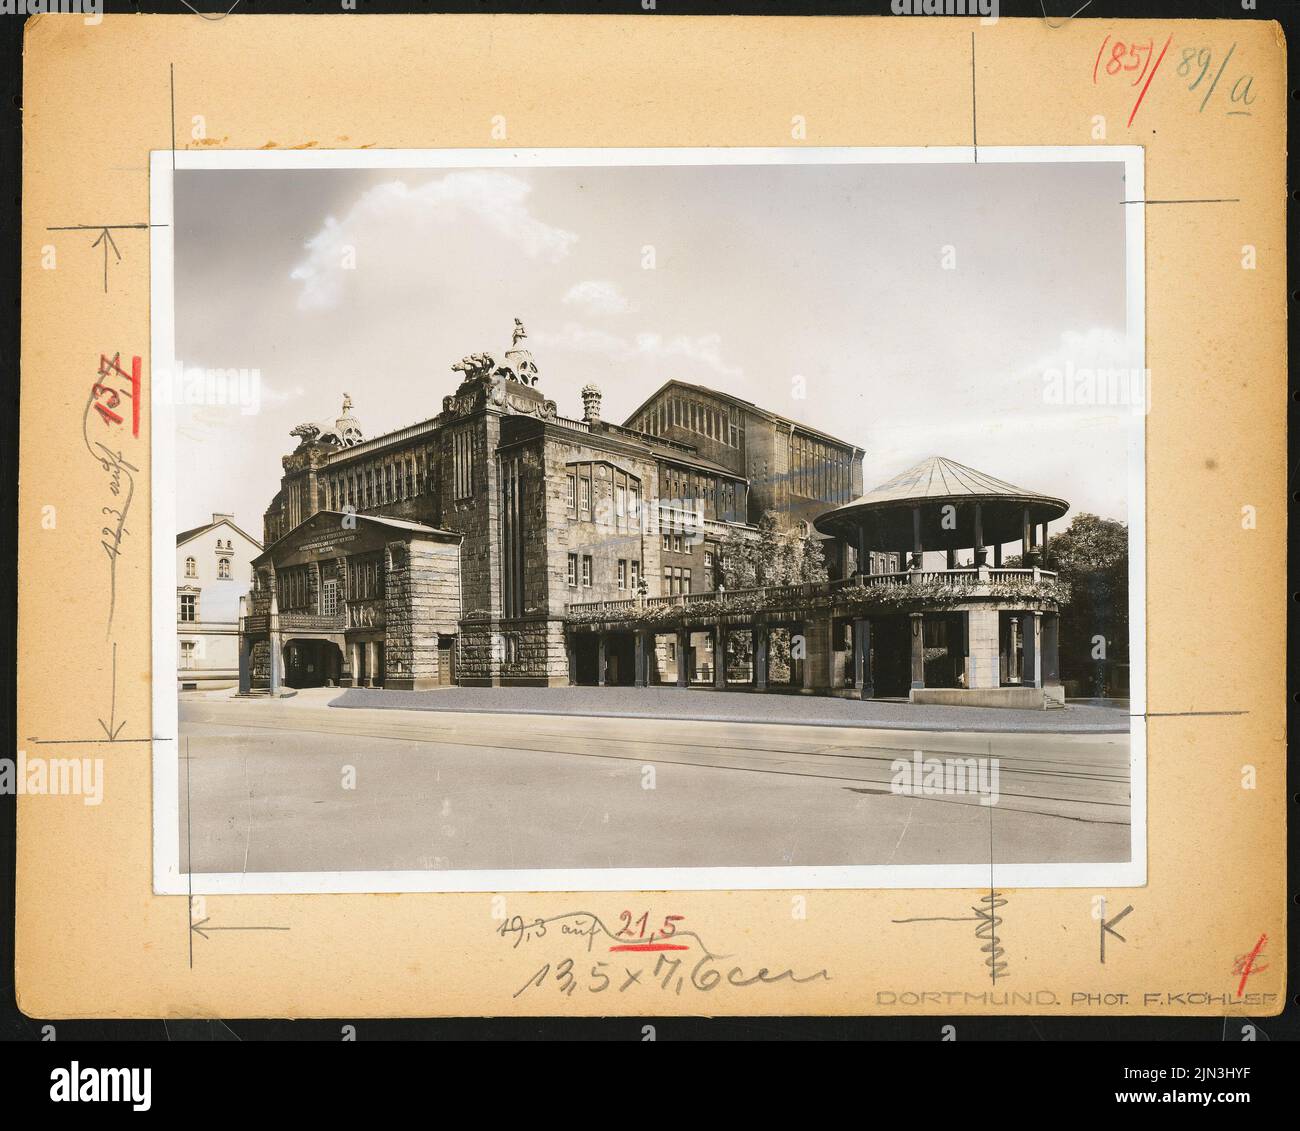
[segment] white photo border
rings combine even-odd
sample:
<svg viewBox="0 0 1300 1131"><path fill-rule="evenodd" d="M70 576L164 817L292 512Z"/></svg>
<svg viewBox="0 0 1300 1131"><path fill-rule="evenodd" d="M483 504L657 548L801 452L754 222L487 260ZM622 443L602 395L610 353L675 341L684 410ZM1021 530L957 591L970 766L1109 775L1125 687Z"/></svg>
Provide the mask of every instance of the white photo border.
<svg viewBox="0 0 1300 1131"><path fill-rule="evenodd" d="M1131 424L1128 477L1130 689L1130 860L1116 863L911 865L856 865L801 867L655 868L184 873L180 870L180 748L176 684L174 416L168 397L151 397L153 708L153 887L159 895L720 890L1135 887L1145 885L1147 868L1146 694L1145 414ZM1080 146L708 148L596 148L408 150L152 151L150 173L151 292L150 383L175 369L173 172L198 170L397 169L787 164L932 164L1111 162L1125 166L1127 340L1135 367L1146 369L1144 151L1140 146Z"/></svg>

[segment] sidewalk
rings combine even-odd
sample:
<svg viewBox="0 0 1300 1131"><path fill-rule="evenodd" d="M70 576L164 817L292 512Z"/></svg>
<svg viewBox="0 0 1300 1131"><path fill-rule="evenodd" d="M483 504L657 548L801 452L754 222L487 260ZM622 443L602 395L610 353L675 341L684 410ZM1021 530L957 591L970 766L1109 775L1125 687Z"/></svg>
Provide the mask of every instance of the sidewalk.
<svg viewBox="0 0 1300 1131"><path fill-rule="evenodd" d="M450 687L423 691L388 691L381 689L312 689L298 698L341 708L409 710L496 714L523 714L796 724L843 727L876 727L907 730L1006 733L1128 733L1131 723L1124 705L1069 704L1064 710L1037 711L957 706L917 706L903 700L858 700L829 697L665 687L473 688Z"/></svg>

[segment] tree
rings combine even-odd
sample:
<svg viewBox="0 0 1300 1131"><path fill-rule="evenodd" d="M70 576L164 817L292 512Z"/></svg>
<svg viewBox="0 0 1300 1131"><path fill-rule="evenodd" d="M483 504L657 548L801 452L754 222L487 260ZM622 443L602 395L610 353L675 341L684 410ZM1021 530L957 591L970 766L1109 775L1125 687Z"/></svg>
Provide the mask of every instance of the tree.
<svg viewBox="0 0 1300 1131"><path fill-rule="evenodd" d="M722 581L725 588L732 589L827 581L828 572L821 544L801 527L788 530L781 529L777 512L768 510L761 517L754 533L748 533L734 527L729 529L720 547Z"/></svg>
<svg viewBox="0 0 1300 1131"><path fill-rule="evenodd" d="M1113 694L1127 685L1126 669L1128 662L1128 531L1125 524L1083 512L1074 518L1068 529L1050 538L1042 568L1055 571L1071 587L1071 601L1061 609L1060 636L1061 679L1082 680L1096 696Z"/></svg>

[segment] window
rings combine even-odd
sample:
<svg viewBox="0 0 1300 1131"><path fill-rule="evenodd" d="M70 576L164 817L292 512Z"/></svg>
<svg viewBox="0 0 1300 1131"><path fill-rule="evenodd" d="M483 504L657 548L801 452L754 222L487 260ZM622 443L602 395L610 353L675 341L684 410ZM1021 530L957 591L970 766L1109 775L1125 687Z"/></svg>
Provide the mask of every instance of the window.
<svg viewBox="0 0 1300 1131"><path fill-rule="evenodd" d="M179 620L183 622L193 622L197 619L196 615L197 595L193 594L181 594L179 597Z"/></svg>
<svg viewBox="0 0 1300 1131"><path fill-rule="evenodd" d="M454 499L459 500L471 497L473 493L473 435L469 429L462 429L453 435L453 469Z"/></svg>
<svg viewBox="0 0 1300 1131"><path fill-rule="evenodd" d="M193 557L187 557L185 561L185 578L194 578L197 576L196 567L196 559Z"/></svg>
<svg viewBox="0 0 1300 1131"><path fill-rule="evenodd" d="M218 579L231 579L231 570L230 559L222 556L218 561Z"/></svg>
<svg viewBox="0 0 1300 1131"><path fill-rule="evenodd" d="M691 576L692 572L690 567L682 570L682 587L681 592L688 593L691 591Z"/></svg>
<svg viewBox="0 0 1300 1131"><path fill-rule="evenodd" d="M628 563L624 558L617 561L617 588L624 591L627 587L627 569Z"/></svg>
<svg viewBox="0 0 1300 1131"><path fill-rule="evenodd" d="M196 652L195 641L180 641L180 669L192 669L194 666L194 660Z"/></svg>
<svg viewBox="0 0 1300 1131"><path fill-rule="evenodd" d="M630 587L635 591L639 591L640 581L640 570L641 564L639 560L632 560L630 563Z"/></svg>
<svg viewBox="0 0 1300 1131"><path fill-rule="evenodd" d="M591 512L591 480L586 476L582 476L579 480L579 509L582 516L589 516Z"/></svg>
<svg viewBox="0 0 1300 1131"><path fill-rule="evenodd" d="M639 487L635 485L629 485L628 492L628 513L634 524L639 520L640 511L640 494Z"/></svg>
<svg viewBox="0 0 1300 1131"><path fill-rule="evenodd" d="M673 551L679 553L683 553L683 537L680 533L673 535Z"/></svg>
<svg viewBox="0 0 1300 1131"><path fill-rule="evenodd" d="M622 518L626 513L626 490L623 484L618 484L615 488L615 513L618 518Z"/></svg>
<svg viewBox="0 0 1300 1131"><path fill-rule="evenodd" d="M668 566L664 566L662 571L663 575L663 582L662 589L663 595L671 595L673 591L672 588L672 567Z"/></svg>
<svg viewBox="0 0 1300 1131"><path fill-rule="evenodd" d="M592 588L593 558L589 555L583 555L581 563L582 577L582 587L587 588Z"/></svg>
<svg viewBox="0 0 1300 1131"><path fill-rule="evenodd" d="M667 658L670 662L676 660L676 641L669 641L667 644Z"/></svg>
<svg viewBox="0 0 1300 1131"><path fill-rule="evenodd" d="M577 478L575 473L569 472L566 477L566 509L571 514L575 514L577 510Z"/></svg>
<svg viewBox="0 0 1300 1131"><path fill-rule="evenodd" d="M671 535L667 534L662 534L662 550L665 552L670 552L672 547L671 542Z"/></svg>
<svg viewBox="0 0 1300 1131"><path fill-rule="evenodd" d="M567 556L567 584L571 587L577 587L578 583L578 555L570 552Z"/></svg>
<svg viewBox="0 0 1300 1131"><path fill-rule="evenodd" d="M337 581L334 577L323 580L321 595L321 614L327 616L334 616L338 613L337 588Z"/></svg>
<svg viewBox="0 0 1300 1131"><path fill-rule="evenodd" d="M710 551L706 551L704 554L704 566L707 574L711 577L714 566L714 554Z"/></svg>

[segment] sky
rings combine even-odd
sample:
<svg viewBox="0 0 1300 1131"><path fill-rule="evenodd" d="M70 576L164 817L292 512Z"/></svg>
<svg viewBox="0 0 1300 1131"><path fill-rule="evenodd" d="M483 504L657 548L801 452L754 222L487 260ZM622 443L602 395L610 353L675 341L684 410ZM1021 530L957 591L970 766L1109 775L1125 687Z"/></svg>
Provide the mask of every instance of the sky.
<svg viewBox="0 0 1300 1131"><path fill-rule="evenodd" d="M175 174L176 359L186 368L258 370L258 404L182 406L177 412L177 529L226 513L257 538L297 424L335 419L345 391L367 437L435 416L461 377L449 367L470 352L505 352L516 316L524 322L540 372L539 387L566 416L581 417L581 386L601 387L604 418L621 423L654 390L672 377L729 392L863 447L867 489L929 455L941 455L1087 511L1126 522L1128 411L1048 403L1044 373L1126 363L1123 170L1117 162L1049 164L776 165L382 170L202 170Z"/></svg>

